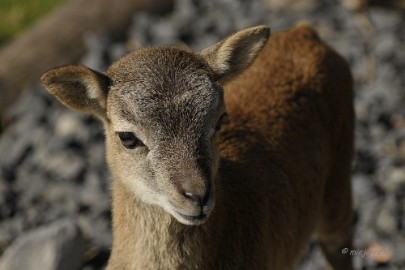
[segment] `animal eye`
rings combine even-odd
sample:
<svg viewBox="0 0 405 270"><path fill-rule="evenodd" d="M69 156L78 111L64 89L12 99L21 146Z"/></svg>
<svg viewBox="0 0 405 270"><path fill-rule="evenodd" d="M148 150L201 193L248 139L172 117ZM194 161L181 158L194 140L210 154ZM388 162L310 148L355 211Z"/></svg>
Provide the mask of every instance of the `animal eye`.
<svg viewBox="0 0 405 270"><path fill-rule="evenodd" d="M133 149L140 146L144 146L144 144L141 140L137 138L133 132L117 132L118 135L124 147L128 148L129 149Z"/></svg>
<svg viewBox="0 0 405 270"><path fill-rule="evenodd" d="M219 131L221 128L227 117L227 114L225 113L223 114L222 114L217 123L215 127L215 131Z"/></svg>

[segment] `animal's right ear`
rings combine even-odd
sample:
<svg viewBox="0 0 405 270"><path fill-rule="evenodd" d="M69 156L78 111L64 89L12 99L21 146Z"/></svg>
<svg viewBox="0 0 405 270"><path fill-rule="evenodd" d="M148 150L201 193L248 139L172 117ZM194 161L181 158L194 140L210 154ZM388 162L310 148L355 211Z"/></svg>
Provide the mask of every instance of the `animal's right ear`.
<svg viewBox="0 0 405 270"><path fill-rule="evenodd" d="M257 26L242 30L236 33L214 45L202 51L201 55L216 74L220 82L225 83L242 72L251 65L268 41L270 34L270 28L265 26Z"/></svg>
<svg viewBox="0 0 405 270"><path fill-rule="evenodd" d="M50 70L41 77L41 82L45 89L56 97L60 101L68 107L81 111L90 113L104 119L106 114L106 106L108 90L110 85L110 78L103 74L83 66L65 66Z"/></svg>

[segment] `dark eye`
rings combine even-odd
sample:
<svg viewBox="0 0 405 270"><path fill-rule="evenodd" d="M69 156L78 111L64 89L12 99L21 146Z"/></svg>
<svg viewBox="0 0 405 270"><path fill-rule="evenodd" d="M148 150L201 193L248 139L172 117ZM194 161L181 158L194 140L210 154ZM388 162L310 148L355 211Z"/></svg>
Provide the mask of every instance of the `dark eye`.
<svg viewBox="0 0 405 270"><path fill-rule="evenodd" d="M225 113L223 114L222 114L217 123L215 127L215 131L219 131L221 128L223 124L224 123L225 123L227 118L227 114Z"/></svg>
<svg viewBox="0 0 405 270"><path fill-rule="evenodd" d="M133 132L117 132L118 135L121 141L124 146L125 147L129 149L133 149L140 146L144 146L143 142L137 138Z"/></svg>

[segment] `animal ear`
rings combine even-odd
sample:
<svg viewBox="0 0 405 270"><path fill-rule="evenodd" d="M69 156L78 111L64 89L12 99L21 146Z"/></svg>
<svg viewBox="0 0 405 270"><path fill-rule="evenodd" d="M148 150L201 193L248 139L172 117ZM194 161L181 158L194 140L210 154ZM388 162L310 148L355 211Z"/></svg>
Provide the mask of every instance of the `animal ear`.
<svg viewBox="0 0 405 270"><path fill-rule="evenodd" d="M243 71L252 64L267 42L270 35L270 28L265 26L257 26L242 30L236 33L214 45L202 51L201 56L206 60L209 65L218 76L221 83L225 83Z"/></svg>
<svg viewBox="0 0 405 270"><path fill-rule="evenodd" d="M56 97L60 101L68 107L81 111L91 113L101 118L105 118L106 112L106 104L108 91L110 84L110 78L103 74L83 66L65 66L50 70L41 77L41 82L45 89Z"/></svg>

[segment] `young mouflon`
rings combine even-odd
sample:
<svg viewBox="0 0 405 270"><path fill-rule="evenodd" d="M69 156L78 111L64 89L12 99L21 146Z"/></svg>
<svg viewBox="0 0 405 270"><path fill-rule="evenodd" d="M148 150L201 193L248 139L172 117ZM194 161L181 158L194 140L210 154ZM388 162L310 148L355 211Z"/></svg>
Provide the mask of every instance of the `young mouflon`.
<svg viewBox="0 0 405 270"><path fill-rule="evenodd" d="M353 270L351 257L340 252L344 248L352 248L351 164L353 147L353 102L352 79L347 63L323 42L309 25L301 24L287 31L270 35L269 27L259 26L245 29L198 53L175 47L145 48L133 51L116 62L104 74L82 66L66 66L53 69L42 76L41 82L47 90L68 107L95 115L103 122L105 129L107 160L112 176L113 247L107 270L144 269L258 269L294 269L312 236L317 240L332 269Z"/></svg>

